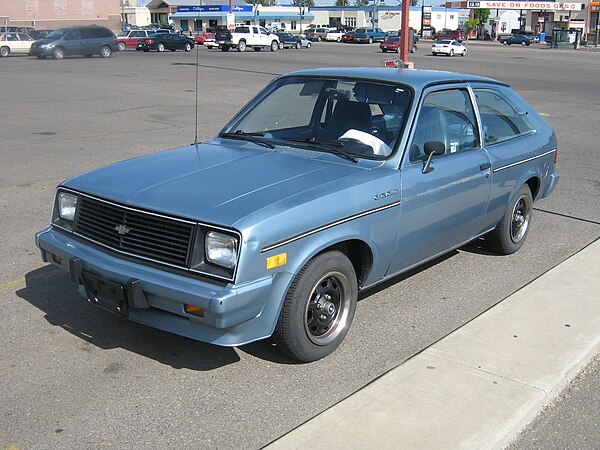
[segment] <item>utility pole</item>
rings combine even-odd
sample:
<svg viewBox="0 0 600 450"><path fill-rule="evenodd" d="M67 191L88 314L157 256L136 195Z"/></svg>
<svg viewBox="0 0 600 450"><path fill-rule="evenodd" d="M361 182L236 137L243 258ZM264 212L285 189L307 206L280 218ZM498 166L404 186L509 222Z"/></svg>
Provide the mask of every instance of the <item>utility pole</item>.
<svg viewBox="0 0 600 450"><path fill-rule="evenodd" d="M409 52L409 22L410 4L410 0L402 0L402 11L401 30L400 37L401 35L400 55L400 59L405 65L409 62L408 58ZM400 64L399 67L403 67Z"/></svg>

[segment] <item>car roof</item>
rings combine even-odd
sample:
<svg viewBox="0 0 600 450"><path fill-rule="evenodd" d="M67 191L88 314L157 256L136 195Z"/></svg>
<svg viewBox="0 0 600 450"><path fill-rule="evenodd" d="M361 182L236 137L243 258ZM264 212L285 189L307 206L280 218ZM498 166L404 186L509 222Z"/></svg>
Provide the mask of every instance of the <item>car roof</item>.
<svg viewBox="0 0 600 450"><path fill-rule="evenodd" d="M376 81L400 83L412 86L417 89L423 89L430 85L437 84L463 82L481 82L498 84L508 86L507 84L498 81L490 78L473 75L443 71L412 69L395 69L380 67L340 67L336 68L330 68L310 69L292 72L283 76L318 76L342 78L346 77L351 78L361 78Z"/></svg>

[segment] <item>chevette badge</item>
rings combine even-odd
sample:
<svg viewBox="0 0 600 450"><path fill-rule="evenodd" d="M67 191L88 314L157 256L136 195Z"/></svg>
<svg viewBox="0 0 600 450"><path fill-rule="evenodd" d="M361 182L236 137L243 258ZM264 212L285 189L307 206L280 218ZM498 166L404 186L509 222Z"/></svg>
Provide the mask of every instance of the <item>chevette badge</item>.
<svg viewBox="0 0 600 450"><path fill-rule="evenodd" d="M398 194L398 190L396 189L392 189L386 192L377 194L374 196L374 200L380 200Z"/></svg>
<svg viewBox="0 0 600 450"><path fill-rule="evenodd" d="M123 236L127 234L131 231L131 228L128 227L124 224L119 224L114 227L118 234Z"/></svg>

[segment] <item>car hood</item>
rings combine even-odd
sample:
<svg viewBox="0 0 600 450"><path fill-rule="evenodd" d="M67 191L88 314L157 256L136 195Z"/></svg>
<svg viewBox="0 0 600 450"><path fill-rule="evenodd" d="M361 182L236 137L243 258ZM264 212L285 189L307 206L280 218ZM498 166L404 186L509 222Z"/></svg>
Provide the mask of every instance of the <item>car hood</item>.
<svg viewBox="0 0 600 450"><path fill-rule="evenodd" d="M215 142L185 147L120 162L67 180L64 185L75 190L129 206L189 219L227 226L232 226L251 213L270 207L277 209L294 207L308 197L323 195L338 189L341 180L366 169L356 164L340 159L340 163L332 162L330 155L319 157L319 153L299 149L279 152L266 149L257 150L255 144L241 143L228 146Z"/></svg>

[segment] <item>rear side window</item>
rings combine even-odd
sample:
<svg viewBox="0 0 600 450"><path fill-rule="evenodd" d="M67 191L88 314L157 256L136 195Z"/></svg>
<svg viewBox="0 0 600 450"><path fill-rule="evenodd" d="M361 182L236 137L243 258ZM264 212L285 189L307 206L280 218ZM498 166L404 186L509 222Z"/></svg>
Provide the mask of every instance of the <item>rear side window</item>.
<svg viewBox="0 0 600 450"><path fill-rule="evenodd" d="M534 128L531 123L527 118L527 113L518 109L510 100L497 90L491 89L474 89L476 96L484 132L485 145L493 145L499 143L533 132Z"/></svg>
<svg viewBox="0 0 600 450"><path fill-rule="evenodd" d="M98 32L98 30L90 28L85 28L81 30L82 38L85 39L93 39L101 37Z"/></svg>

